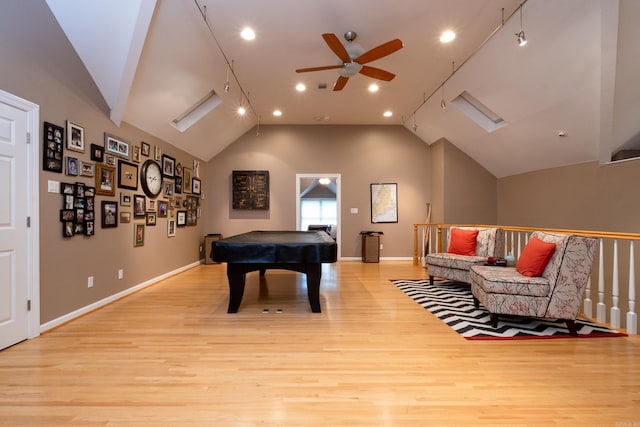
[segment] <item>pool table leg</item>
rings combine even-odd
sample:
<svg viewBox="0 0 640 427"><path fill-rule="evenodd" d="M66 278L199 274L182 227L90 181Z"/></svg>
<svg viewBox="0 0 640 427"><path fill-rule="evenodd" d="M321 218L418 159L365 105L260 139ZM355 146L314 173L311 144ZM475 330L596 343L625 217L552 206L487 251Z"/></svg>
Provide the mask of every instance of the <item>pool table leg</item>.
<svg viewBox="0 0 640 427"><path fill-rule="evenodd" d="M321 312L319 293L321 277L321 272L322 264L306 264L306 275L307 283L308 297L312 312L317 313Z"/></svg>
<svg viewBox="0 0 640 427"><path fill-rule="evenodd" d="M227 274L229 285L230 296L229 298L228 313L237 313L242 300L244 291L246 274L240 266L236 264L227 264Z"/></svg>

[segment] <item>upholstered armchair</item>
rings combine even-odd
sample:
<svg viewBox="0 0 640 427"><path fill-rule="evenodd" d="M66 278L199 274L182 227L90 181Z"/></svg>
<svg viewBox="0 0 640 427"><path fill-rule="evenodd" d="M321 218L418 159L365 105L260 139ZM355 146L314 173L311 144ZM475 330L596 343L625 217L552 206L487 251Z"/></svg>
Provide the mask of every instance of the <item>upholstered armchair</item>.
<svg viewBox="0 0 640 427"><path fill-rule="evenodd" d="M466 231L478 231L476 239L475 252L471 255L465 255L457 253L445 252L432 253L427 255L427 266L431 286L435 277L439 277L455 281L466 283L470 283L469 271L472 265L486 263L488 257L504 257L504 230L497 228L457 227L451 227L448 237L448 249L452 249L451 238L456 229Z"/></svg>
<svg viewBox="0 0 640 427"><path fill-rule="evenodd" d="M512 315L539 318L561 319L566 321L568 329L572 335L577 335L575 320L579 312L592 266L597 239L567 234L557 234L542 232L533 232L529 243L525 247L518 262L522 259L528 246L534 237L545 243L555 243L555 249L550 257L540 276L530 277L521 274L522 267L496 267L480 265L473 265L470 270L471 289L476 307L482 304L490 313L491 324L496 328L499 315Z"/></svg>

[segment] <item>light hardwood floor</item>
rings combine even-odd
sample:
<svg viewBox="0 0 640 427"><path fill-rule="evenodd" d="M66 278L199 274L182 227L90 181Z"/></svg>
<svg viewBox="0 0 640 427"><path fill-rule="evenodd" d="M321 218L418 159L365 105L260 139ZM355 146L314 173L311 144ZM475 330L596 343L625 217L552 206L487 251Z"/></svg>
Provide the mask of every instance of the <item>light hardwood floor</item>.
<svg viewBox="0 0 640 427"><path fill-rule="evenodd" d="M321 290L322 314L310 313L302 274L270 269L261 287L257 273L248 274L245 297L238 314L227 314L228 291L224 265L203 265L173 277L33 339L0 352L0 425L5 426L464 426L468 425L549 426L554 425L640 427L640 338L620 338L504 341L467 341L394 287L388 280L426 278L426 272L409 261L383 261L379 264L344 262L324 266Z"/></svg>

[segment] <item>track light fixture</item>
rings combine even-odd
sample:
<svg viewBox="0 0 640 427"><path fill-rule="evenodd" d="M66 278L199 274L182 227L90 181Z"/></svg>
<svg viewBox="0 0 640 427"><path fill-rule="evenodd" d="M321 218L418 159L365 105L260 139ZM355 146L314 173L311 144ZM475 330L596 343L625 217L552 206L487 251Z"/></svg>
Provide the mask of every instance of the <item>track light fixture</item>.
<svg viewBox="0 0 640 427"><path fill-rule="evenodd" d="M522 28L522 4L519 9L520 9L520 30L519 32L514 35L516 35L519 46L524 46L527 42L524 31Z"/></svg>

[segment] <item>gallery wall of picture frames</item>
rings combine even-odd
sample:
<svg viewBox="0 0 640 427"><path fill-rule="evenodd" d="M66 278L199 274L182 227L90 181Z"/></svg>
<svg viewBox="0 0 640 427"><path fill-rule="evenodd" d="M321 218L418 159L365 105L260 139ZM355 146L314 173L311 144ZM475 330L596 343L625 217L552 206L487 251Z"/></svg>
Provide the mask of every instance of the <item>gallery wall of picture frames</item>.
<svg viewBox="0 0 640 427"><path fill-rule="evenodd" d="M179 158L163 153L160 146L152 147L149 143L142 141L136 144L111 133L104 132L103 144L87 143L84 126L72 121L67 121L64 127L48 122L43 122L43 171L62 174L69 177L90 178L91 182L60 182L62 205L59 215L62 226L62 235L65 239L75 236L95 236L97 222L102 229L116 228L120 225L132 227L134 247L144 246L145 235L148 230L166 231L167 238L175 237L177 228L197 225L197 220L201 215L202 183L200 179L200 163L196 159L185 168ZM141 163L146 165L144 172L149 166L149 162L156 164L161 185L159 192L155 192L149 197L143 189L148 187L148 182L141 186L141 180L154 178L142 172ZM156 228L161 221L166 227Z"/></svg>

